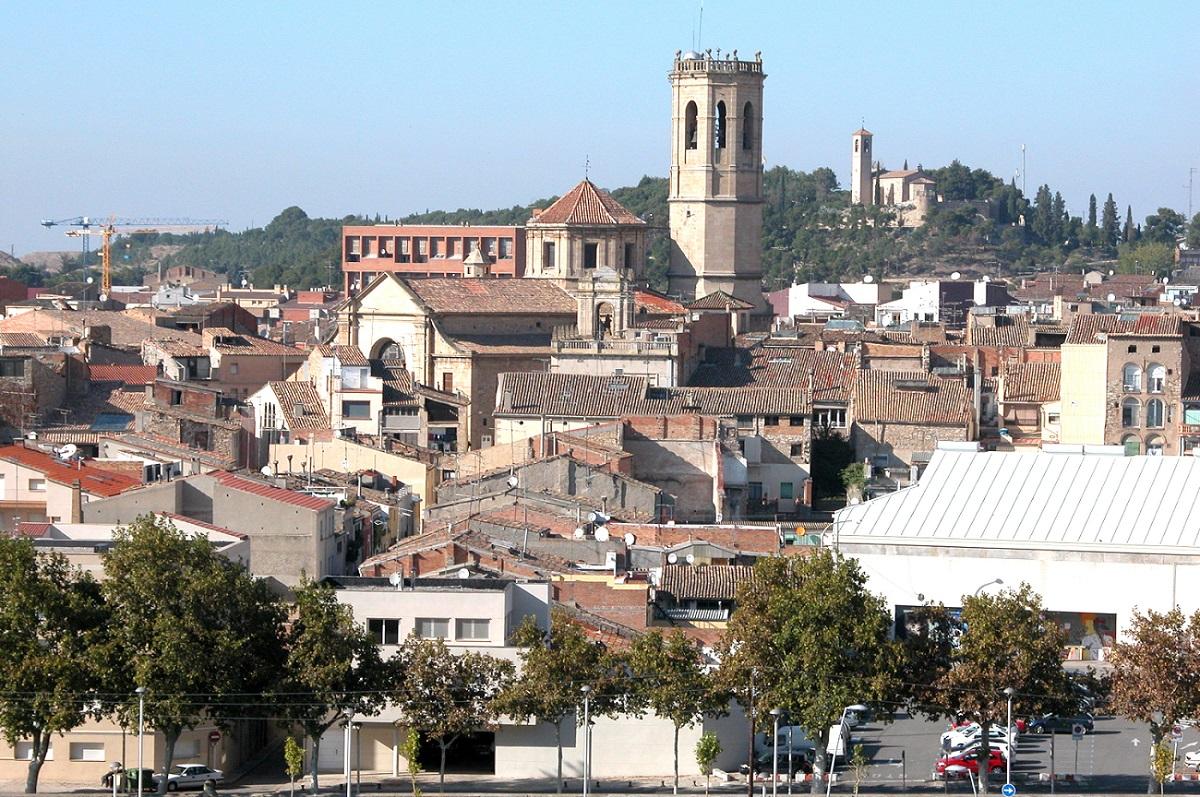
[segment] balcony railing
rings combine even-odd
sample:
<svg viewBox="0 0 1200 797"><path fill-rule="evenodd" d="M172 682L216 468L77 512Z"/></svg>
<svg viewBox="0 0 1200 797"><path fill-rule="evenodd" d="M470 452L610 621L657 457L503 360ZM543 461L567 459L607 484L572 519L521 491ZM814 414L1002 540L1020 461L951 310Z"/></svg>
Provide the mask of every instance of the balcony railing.
<svg viewBox="0 0 1200 797"><path fill-rule="evenodd" d="M616 339L556 339L551 342L556 352L581 351L600 353L605 352L632 354L658 353L667 354L675 354L678 346L672 341L651 341Z"/></svg>

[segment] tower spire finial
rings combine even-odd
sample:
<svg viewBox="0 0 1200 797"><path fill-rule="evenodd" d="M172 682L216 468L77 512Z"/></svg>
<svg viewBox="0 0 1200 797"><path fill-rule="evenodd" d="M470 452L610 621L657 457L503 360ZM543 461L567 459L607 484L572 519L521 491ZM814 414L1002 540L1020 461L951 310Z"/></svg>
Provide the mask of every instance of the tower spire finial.
<svg viewBox="0 0 1200 797"><path fill-rule="evenodd" d="M584 163L585 171L585 180L589 180L590 162L590 156L585 154L585 165Z"/></svg>

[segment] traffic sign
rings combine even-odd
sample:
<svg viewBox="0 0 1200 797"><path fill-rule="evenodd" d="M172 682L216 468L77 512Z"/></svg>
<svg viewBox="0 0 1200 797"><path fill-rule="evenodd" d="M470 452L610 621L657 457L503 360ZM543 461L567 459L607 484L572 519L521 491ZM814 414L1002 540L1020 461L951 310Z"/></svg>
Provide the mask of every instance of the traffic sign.
<svg viewBox="0 0 1200 797"><path fill-rule="evenodd" d="M215 743L221 741L221 732L218 730L212 730L208 735L208 739L210 743Z"/></svg>
<svg viewBox="0 0 1200 797"><path fill-rule="evenodd" d="M1015 786L1011 783L1005 783L1001 790L1001 794L1005 797L1013 797L1017 794L1017 790Z"/></svg>
<svg viewBox="0 0 1200 797"><path fill-rule="evenodd" d="M1171 733L1172 740L1177 742L1182 739L1184 729L1182 725L1177 723L1172 726Z"/></svg>
<svg viewBox="0 0 1200 797"><path fill-rule="evenodd" d="M1073 740L1078 741L1082 740L1086 732L1086 729L1084 725L1080 723L1073 723L1071 731Z"/></svg>

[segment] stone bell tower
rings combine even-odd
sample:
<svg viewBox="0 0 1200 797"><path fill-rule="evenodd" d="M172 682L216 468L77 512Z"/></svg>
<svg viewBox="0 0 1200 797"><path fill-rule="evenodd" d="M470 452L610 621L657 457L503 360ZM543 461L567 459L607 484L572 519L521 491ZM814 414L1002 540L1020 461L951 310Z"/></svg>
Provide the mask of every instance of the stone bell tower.
<svg viewBox="0 0 1200 797"><path fill-rule="evenodd" d="M762 112L764 72L760 53L751 61L738 59L736 50L724 58L706 53L677 53L669 76L672 92L672 134L669 196L670 233L672 241L668 273L669 291L693 300L720 290L744 300L765 311L767 306L761 286L762 266L763 169L762 160Z"/></svg>
<svg viewBox="0 0 1200 797"><path fill-rule="evenodd" d="M873 134L864 128L861 128L852 135L851 198L852 204L873 205L874 199L872 149Z"/></svg>

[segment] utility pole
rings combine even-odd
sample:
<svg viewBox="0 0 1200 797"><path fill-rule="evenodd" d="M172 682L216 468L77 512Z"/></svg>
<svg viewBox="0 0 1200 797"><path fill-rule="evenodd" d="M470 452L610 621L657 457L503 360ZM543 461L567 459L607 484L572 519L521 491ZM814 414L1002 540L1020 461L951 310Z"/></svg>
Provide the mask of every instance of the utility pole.
<svg viewBox="0 0 1200 797"><path fill-rule="evenodd" d="M1194 176L1197 171L1196 167L1189 167L1188 200L1188 221L1190 222L1193 217L1193 190Z"/></svg>

